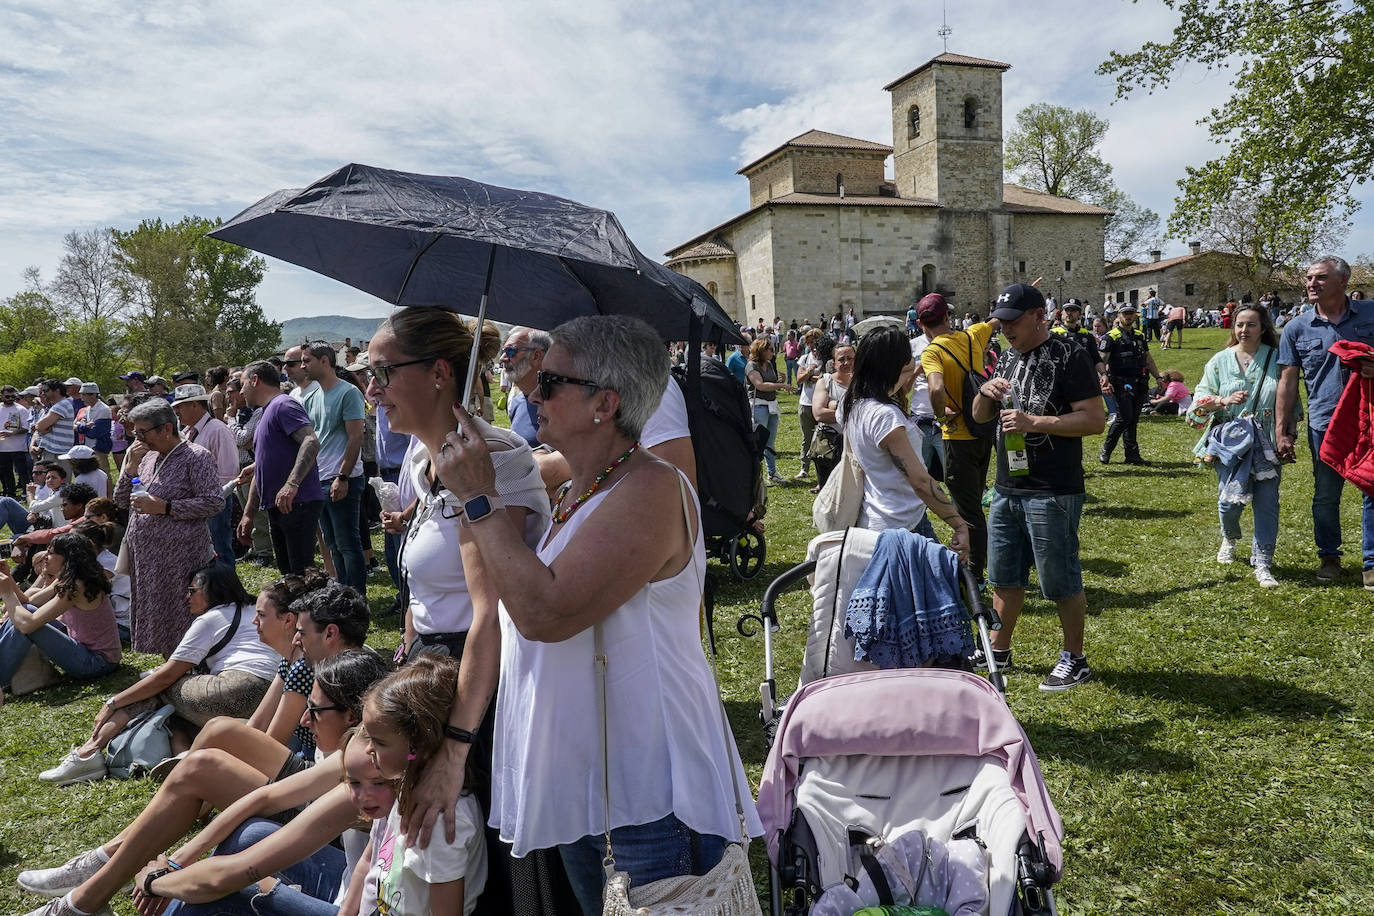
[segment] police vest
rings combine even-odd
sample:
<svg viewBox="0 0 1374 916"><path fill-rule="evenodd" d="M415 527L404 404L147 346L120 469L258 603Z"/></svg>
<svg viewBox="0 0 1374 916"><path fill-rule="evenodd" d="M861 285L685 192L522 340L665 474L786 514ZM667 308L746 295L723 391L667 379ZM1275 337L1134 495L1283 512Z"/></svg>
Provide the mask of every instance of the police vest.
<svg viewBox="0 0 1374 916"><path fill-rule="evenodd" d="M1099 360L1096 340L1091 331L1082 326L1073 331L1063 326L1057 326L1052 329L1051 333L1062 336L1066 340L1076 344L1087 351L1095 364Z"/></svg>
<svg viewBox="0 0 1374 916"><path fill-rule="evenodd" d="M1142 332L1136 329L1124 330L1118 326L1111 329L1104 340L1102 347L1102 356L1107 365L1109 376L1133 377L1145 374L1148 348L1146 340Z"/></svg>

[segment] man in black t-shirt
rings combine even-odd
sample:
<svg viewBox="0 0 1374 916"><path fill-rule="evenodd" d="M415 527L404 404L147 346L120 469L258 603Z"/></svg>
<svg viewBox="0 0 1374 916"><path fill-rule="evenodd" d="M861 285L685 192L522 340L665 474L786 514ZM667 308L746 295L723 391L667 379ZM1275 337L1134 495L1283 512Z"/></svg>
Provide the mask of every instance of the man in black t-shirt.
<svg viewBox="0 0 1374 916"><path fill-rule="evenodd" d="M1011 349L999 361L994 377L981 386L972 409L979 422L993 418L1008 398L1016 408L1000 410L995 493L988 515L988 581L994 592L993 603L1004 625L992 635L993 649L999 666L1009 666L1012 635L1023 605L1030 566L1034 563L1043 596L1056 603L1063 633L1063 651L1040 689L1061 692L1084 682L1092 675L1082 648L1086 603L1079 559L1078 527L1085 496L1081 438L1101 433L1105 423L1098 378L1091 358L1084 348L1050 332L1044 318L1044 298L1035 287L1015 283L999 295L993 317L1000 319ZM1020 433L1025 438L1025 465L1013 476L1006 446L1006 433Z"/></svg>

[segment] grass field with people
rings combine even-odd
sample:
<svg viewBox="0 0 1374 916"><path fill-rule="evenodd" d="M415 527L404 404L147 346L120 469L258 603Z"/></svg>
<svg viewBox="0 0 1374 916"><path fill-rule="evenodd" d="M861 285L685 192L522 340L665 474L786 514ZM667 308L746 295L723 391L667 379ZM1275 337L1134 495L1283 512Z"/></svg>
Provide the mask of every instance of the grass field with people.
<svg viewBox="0 0 1374 916"><path fill-rule="evenodd" d="M1254 914L1346 914L1374 912L1374 706L1368 686L1374 663L1370 593L1360 588L1357 495L1348 488L1342 511L1347 549L1343 582L1319 587L1312 544L1310 455L1284 469L1275 589L1261 589L1245 563L1219 566L1215 477L1190 459L1197 433L1175 417L1141 421L1141 443L1149 468L1097 463L1098 437L1084 443L1088 498L1080 534L1089 613L1086 645L1094 680L1062 695L1036 690L1058 654L1059 629L1053 607L1032 588L1016 636L1009 702L1029 735L1066 828L1064 881L1057 889L1061 913ZM56 864L114 834L144 805L155 787L145 781L104 781L54 789L36 776L87 735L100 701L158 663L155 657L130 655L117 673L95 682L59 685L6 703L0 713L0 899L6 912L23 913L41 903L13 883L20 868ZM718 562L709 567L720 583L716 613L720 673L731 717L755 787L766 751L756 717L763 666L762 638L742 638L733 627L740 614L756 612L766 582L805 558L814 478L769 488L768 561L759 579L738 584ZM809 614L806 592L793 591L780 604L778 684L785 693L795 685ZM1188 330L1183 351L1154 351L1159 369L1180 368L1192 390L1204 363L1226 340L1220 330ZM788 479L798 471L795 397L784 396L779 471ZM368 642L389 654L399 640L394 617L378 621ZM377 612L391 603L390 582L373 578L368 595ZM239 570L251 592L278 574L244 564ZM135 912L123 896L114 903L121 916ZM756 877L762 890L765 878L756 844Z"/></svg>

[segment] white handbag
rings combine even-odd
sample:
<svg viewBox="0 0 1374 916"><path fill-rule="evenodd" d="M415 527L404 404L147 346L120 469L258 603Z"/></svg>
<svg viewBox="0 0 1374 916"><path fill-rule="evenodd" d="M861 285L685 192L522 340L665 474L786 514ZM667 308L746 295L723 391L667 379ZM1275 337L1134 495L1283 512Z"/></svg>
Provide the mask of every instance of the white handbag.
<svg viewBox="0 0 1374 916"><path fill-rule="evenodd" d="M852 451L847 436L844 443L841 457L813 503L813 521L820 534L855 526L862 511L863 503L864 473Z"/></svg>

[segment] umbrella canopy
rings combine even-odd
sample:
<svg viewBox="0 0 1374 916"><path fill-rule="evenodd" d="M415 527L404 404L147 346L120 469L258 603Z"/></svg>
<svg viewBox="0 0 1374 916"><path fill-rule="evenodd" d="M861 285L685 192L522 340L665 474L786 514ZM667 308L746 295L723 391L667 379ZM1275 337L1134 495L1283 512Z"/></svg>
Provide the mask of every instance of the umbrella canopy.
<svg viewBox="0 0 1374 916"><path fill-rule="evenodd" d="M398 306L436 306L467 314L479 314L484 294L486 318L547 329L575 317L594 314L626 314L643 318L668 340L687 340L694 317L703 321L703 340L739 342L736 324L699 284L646 258L629 239L614 214L551 195L498 187L455 176L428 176L353 164L343 167L305 189L274 192L211 232L210 236L275 257L338 280Z"/></svg>
<svg viewBox="0 0 1374 916"><path fill-rule="evenodd" d="M856 336L862 336L875 328L887 326L905 329L907 323L902 319L892 316L885 316L881 315L866 318L856 323L853 327Z"/></svg>

